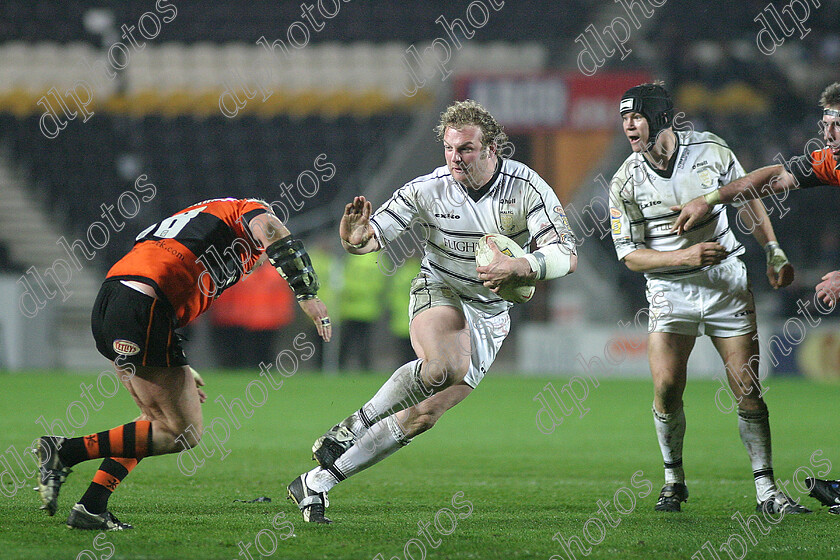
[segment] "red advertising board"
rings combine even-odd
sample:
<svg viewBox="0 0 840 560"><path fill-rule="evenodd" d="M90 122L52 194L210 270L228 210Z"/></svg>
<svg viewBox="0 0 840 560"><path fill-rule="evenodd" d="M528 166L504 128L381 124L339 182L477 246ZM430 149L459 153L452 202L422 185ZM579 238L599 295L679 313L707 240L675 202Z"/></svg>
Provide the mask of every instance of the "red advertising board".
<svg viewBox="0 0 840 560"><path fill-rule="evenodd" d="M564 129L583 130L601 130L617 127L619 122L618 105L621 96L628 88L652 80L647 72L614 72L602 71L590 77L575 73L548 72L534 73L468 74L459 76L455 83L455 92L458 99L472 98L483 105L512 133L524 133Z"/></svg>

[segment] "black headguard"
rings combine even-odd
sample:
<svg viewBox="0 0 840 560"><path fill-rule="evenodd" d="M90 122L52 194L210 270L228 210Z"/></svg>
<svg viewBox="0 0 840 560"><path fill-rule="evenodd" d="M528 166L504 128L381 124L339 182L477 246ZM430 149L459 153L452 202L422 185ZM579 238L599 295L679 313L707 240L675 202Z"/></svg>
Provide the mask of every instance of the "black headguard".
<svg viewBox="0 0 840 560"><path fill-rule="evenodd" d="M629 89L623 95L620 102L620 115L629 112L637 112L644 116L649 124L651 140L654 140L659 132L673 124L674 110L670 96L665 88L659 85L649 84L644 84Z"/></svg>

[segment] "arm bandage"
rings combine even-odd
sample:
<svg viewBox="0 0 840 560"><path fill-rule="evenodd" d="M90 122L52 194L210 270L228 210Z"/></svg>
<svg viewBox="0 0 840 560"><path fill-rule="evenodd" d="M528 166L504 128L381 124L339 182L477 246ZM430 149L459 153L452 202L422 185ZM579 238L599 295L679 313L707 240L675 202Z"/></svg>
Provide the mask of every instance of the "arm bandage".
<svg viewBox="0 0 840 560"><path fill-rule="evenodd" d="M319 287L319 282L310 258L301 240L290 235L269 245L266 250L266 254L271 263L289 284L298 301L315 298Z"/></svg>
<svg viewBox="0 0 840 560"><path fill-rule="evenodd" d="M537 273L537 280L548 280L561 277L566 275L570 272L572 252L566 247L557 243L553 243L540 248L533 253L526 254L524 258L529 262L531 269Z"/></svg>

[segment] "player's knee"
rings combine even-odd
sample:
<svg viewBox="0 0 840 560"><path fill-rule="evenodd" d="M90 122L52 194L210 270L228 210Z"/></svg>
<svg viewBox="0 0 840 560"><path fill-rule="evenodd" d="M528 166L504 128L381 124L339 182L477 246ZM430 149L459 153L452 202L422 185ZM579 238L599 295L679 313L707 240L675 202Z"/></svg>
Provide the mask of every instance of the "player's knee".
<svg viewBox="0 0 840 560"><path fill-rule="evenodd" d="M677 411L683 406L682 395L682 391L674 387L661 388L657 387L656 394L656 399L657 409L664 413L669 414Z"/></svg>
<svg viewBox="0 0 840 560"><path fill-rule="evenodd" d="M415 407L414 428L412 436L426 431L432 428L440 417L443 411L437 409L434 405L425 402L419 404Z"/></svg>
<svg viewBox="0 0 840 560"><path fill-rule="evenodd" d="M664 401L673 401L681 399L683 391L680 385L666 382L662 382L655 385L655 392L660 399Z"/></svg>
<svg viewBox="0 0 840 560"><path fill-rule="evenodd" d="M757 387L753 387L751 392L735 396L738 403L738 408L741 410L753 412L760 411L766 411L767 407L764 401L760 391Z"/></svg>
<svg viewBox="0 0 840 560"><path fill-rule="evenodd" d="M201 418L194 419L184 418L160 422L160 428L166 432L182 447L188 449L195 447L200 443L204 430L203 422Z"/></svg>
<svg viewBox="0 0 840 560"><path fill-rule="evenodd" d="M463 380L469 368L469 360L428 359L422 372L424 385L434 392L442 390Z"/></svg>

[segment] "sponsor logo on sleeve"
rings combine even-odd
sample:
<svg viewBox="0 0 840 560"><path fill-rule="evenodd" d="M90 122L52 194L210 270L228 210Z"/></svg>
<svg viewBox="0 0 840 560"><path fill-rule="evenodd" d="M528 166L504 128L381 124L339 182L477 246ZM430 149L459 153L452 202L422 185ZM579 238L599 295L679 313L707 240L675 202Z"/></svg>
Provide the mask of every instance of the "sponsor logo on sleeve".
<svg viewBox="0 0 840 560"><path fill-rule="evenodd" d="M556 205L553 209L554 213L556 213L563 227L567 229L571 229L569 222L566 215L563 210L562 205Z"/></svg>
<svg viewBox="0 0 840 560"><path fill-rule="evenodd" d="M618 209L614 207L610 208L611 223L612 235L621 235L621 223L620 219L623 213Z"/></svg>

